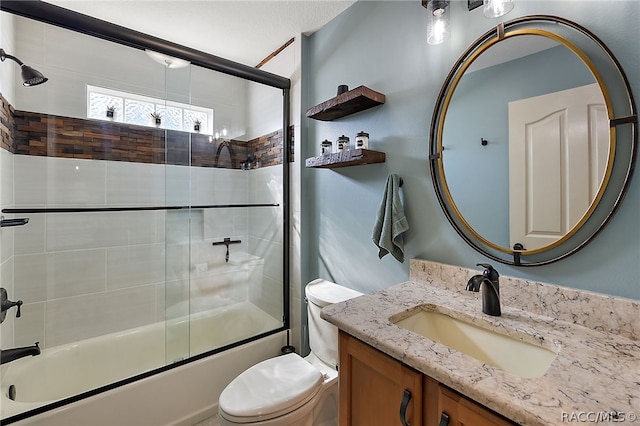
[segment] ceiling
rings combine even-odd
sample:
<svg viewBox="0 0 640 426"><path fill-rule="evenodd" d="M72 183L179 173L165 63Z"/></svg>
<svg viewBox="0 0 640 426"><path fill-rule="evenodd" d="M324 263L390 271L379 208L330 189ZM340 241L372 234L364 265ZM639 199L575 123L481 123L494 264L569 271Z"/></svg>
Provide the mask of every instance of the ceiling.
<svg viewBox="0 0 640 426"><path fill-rule="evenodd" d="M250 66L255 66L293 37L299 34L310 35L353 4L356 0L291 0L285 1L263 0L62 0L48 0L47 2L119 25Z"/></svg>

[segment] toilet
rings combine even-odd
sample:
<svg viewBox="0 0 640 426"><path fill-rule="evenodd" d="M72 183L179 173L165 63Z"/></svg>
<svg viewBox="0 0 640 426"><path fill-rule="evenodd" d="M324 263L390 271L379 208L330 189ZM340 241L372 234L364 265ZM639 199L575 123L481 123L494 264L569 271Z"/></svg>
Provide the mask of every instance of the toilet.
<svg viewBox="0 0 640 426"><path fill-rule="evenodd" d="M320 312L323 307L362 295L362 293L322 279L317 279L307 284L305 291L308 313L310 354L304 358L294 353L284 355L263 361L247 369L232 381L222 392L219 399L219 418L221 426L241 425L260 426L335 426L337 422L338 398L338 331L336 327L320 318Z"/></svg>

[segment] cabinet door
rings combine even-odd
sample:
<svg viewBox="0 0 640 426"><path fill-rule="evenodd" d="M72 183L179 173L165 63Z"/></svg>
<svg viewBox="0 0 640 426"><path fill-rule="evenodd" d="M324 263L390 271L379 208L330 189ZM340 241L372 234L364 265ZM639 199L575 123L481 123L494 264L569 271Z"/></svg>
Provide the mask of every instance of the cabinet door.
<svg viewBox="0 0 640 426"><path fill-rule="evenodd" d="M422 374L343 332L339 334L339 352L340 356L339 371L339 426L390 426L403 425L422 426ZM406 424L400 419L404 416Z"/></svg>
<svg viewBox="0 0 640 426"><path fill-rule="evenodd" d="M432 417L438 423L430 421L425 424L429 425L433 424L440 426L512 426L514 424L493 412L485 407L474 402L452 390L440 384L439 389L438 407L437 416ZM442 413L448 416L448 423L442 419Z"/></svg>

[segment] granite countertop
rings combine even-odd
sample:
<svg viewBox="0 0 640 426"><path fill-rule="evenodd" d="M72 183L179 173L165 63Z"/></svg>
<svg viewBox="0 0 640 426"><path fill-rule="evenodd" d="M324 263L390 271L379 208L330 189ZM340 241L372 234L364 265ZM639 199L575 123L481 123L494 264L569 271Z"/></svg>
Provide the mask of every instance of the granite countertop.
<svg viewBox="0 0 640 426"><path fill-rule="evenodd" d="M324 308L321 316L340 329L476 401L520 424L544 426L567 423L580 417L620 411L630 424L636 416L640 416L640 343L636 337L590 327L563 319L560 313L553 317L510 306L502 295L502 317L492 317L482 313L480 293L464 292L465 281L458 284L463 291L452 290L432 276L429 280L410 281ZM537 378L523 378L483 363L471 357L394 324L389 319L399 320L412 314L417 306L424 304L479 326L548 348L557 354L545 374ZM638 303L624 299L625 303L621 303L633 320L638 321ZM593 294L587 294L586 300L594 299ZM605 297L613 304L612 297Z"/></svg>

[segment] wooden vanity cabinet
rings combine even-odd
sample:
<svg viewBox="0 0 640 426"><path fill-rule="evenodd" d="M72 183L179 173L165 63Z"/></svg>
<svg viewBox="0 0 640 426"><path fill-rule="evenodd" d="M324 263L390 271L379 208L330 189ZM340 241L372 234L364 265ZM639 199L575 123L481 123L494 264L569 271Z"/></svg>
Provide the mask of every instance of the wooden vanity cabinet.
<svg viewBox="0 0 640 426"><path fill-rule="evenodd" d="M516 424L514 423L436 381L428 376L424 376L424 399L423 403L424 409L424 426L512 426Z"/></svg>
<svg viewBox="0 0 640 426"><path fill-rule="evenodd" d="M401 419L403 402L406 400L404 415L407 425L422 425L422 374L351 336L341 331L339 337L339 426L382 426L403 425Z"/></svg>
<svg viewBox="0 0 640 426"><path fill-rule="evenodd" d="M434 379L424 375L376 349L341 331L339 335L339 426L514 426L514 423L447 387ZM402 421L403 416L406 423Z"/></svg>

